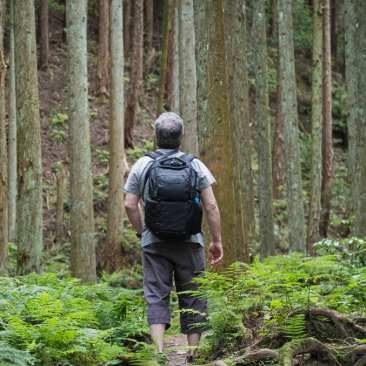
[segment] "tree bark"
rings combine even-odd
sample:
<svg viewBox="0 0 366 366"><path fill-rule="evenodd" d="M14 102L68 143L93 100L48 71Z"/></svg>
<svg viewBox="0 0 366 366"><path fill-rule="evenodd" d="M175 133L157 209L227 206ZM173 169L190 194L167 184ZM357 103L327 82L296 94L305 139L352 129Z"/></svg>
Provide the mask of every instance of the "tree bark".
<svg viewBox="0 0 366 366"><path fill-rule="evenodd" d="M351 23L356 25L354 32L354 67L355 89L355 102L354 109L355 127L357 136L356 143L356 156L357 160L356 171L356 190L358 197L358 202L356 210L355 229L355 236L362 238L366 237L366 187L365 183L366 175L366 121L365 117L366 105L366 90L365 86L366 80L366 68L364 56L366 52L366 46L365 42L366 32L366 3L361 0L354 0L354 8L355 20Z"/></svg>
<svg viewBox="0 0 366 366"><path fill-rule="evenodd" d="M236 195L236 199L233 203L232 208L234 212L235 222L235 236L236 248L238 260L249 263L249 251L245 236L244 219L244 207L242 203L243 199L242 185L240 165L241 156L240 151L240 146L241 142L240 135L240 126L239 111L241 107L241 102L239 92L239 86L236 80L239 78L238 61L240 55L238 47L238 39L241 35L240 30L243 14L241 14L242 8L237 14L236 0L224 0L224 15L226 52L227 62L227 68L230 121L231 137L232 150L234 189ZM238 22L233 22L232 19L238 19ZM246 69L241 71L246 74Z"/></svg>
<svg viewBox="0 0 366 366"><path fill-rule="evenodd" d="M355 18L354 0L345 0L344 9L345 7L345 49L346 71L347 103L347 110L348 114L347 117L348 139L348 180L351 184L350 195L350 208L351 216L355 216L358 202L358 192L357 194L358 185L356 182L356 170L358 162L356 151L357 131L355 115L355 74L354 67L355 50L354 46Z"/></svg>
<svg viewBox="0 0 366 366"><path fill-rule="evenodd" d="M277 14L277 0L271 0L271 13L272 17L270 21L270 33L272 37L276 37L278 31Z"/></svg>
<svg viewBox="0 0 366 366"><path fill-rule="evenodd" d="M152 50L153 46L153 0L145 0L145 49L149 54ZM178 0L176 0L177 3Z"/></svg>
<svg viewBox="0 0 366 366"><path fill-rule="evenodd" d="M180 96L179 91L180 87L179 64L179 4L179 0L176 0L174 4L175 19L174 24L174 28L173 33L174 31L173 42L173 61L172 70L171 87L172 93L170 103L170 110L179 115L180 113L180 107L179 102Z"/></svg>
<svg viewBox="0 0 366 366"><path fill-rule="evenodd" d="M200 158L216 178L218 183L213 186L214 192L221 215L222 241L224 249L224 258L215 266L215 270L221 272L237 260L236 249L235 223L234 202L234 189L230 119L228 95L227 70L225 48L223 4L222 0L212 1L204 1L194 0L195 33L196 47L197 102L198 106L198 130ZM205 235L205 247L209 245L210 237ZM207 231L207 224L205 220L203 226Z"/></svg>
<svg viewBox="0 0 366 366"><path fill-rule="evenodd" d="M266 27L265 12L265 0L258 0L254 2L253 27L254 57L255 66L256 92L256 114L258 129L258 172L259 208L260 244L259 258L261 261L267 257L275 255L274 217L273 212L273 192L271 158L271 145L270 122L268 92L267 69Z"/></svg>
<svg viewBox="0 0 366 366"><path fill-rule="evenodd" d="M334 63L336 63L337 56L338 36L338 7L337 0L332 0L331 3L331 55L334 59Z"/></svg>
<svg viewBox="0 0 366 366"><path fill-rule="evenodd" d="M241 197L243 210L245 245L243 249L238 246L238 260L244 261L246 255L244 252L248 246L249 256L255 257L256 253L256 243L257 241L255 227L254 199L253 186L252 171L251 167L252 161L250 121L249 98L249 90L247 69L246 16L242 1L236 1L236 9L237 21L235 26L236 34L234 41L235 58L237 74L235 79L239 102L236 109L238 114L239 128L238 134L240 143L240 158L237 165L240 171L241 187Z"/></svg>
<svg viewBox="0 0 366 366"><path fill-rule="evenodd" d="M172 78L174 63L174 35L175 13L175 2L179 0L169 0L170 4L169 27L168 51L167 65L167 69L165 87L165 93L167 97L167 103L169 107L171 105L172 91Z"/></svg>
<svg viewBox="0 0 366 366"><path fill-rule="evenodd" d="M170 1L168 0L164 0L164 8L163 31L163 46L162 50L161 63L159 83L158 103L157 106L157 118L164 112L164 107L165 85L167 69L168 45L169 35Z"/></svg>
<svg viewBox="0 0 366 366"><path fill-rule="evenodd" d="M282 102L281 98L282 90L281 71L280 64L280 55L278 56L277 77L277 83L276 106L276 110L275 129L274 136L273 159L272 170L273 192L273 196L274 200L280 200L284 198L283 189L285 183L285 157L284 142L283 129L282 106ZM279 189L280 186L282 189ZM280 54L280 48L279 51Z"/></svg>
<svg viewBox="0 0 366 366"><path fill-rule="evenodd" d="M130 28L131 8L131 0L123 0L123 27L124 53L124 57L127 58L130 56L130 41L131 43Z"/></svg>
<svg viewBox="0 0 366 366"><path fill-rule="evenodd" d="M312 146L311 161L310 184L310 196L309 211L307 231L307 253L311 256L313 252L312 245L320 240L319 232L319 228L321 208L320 199L321 195L322 165L322 79L322 0L314 0L313 9L313 39L312 80Z"/></svg>
<svg viewBox="0 0 366 366"><path fill-rule="evenodd" d="M65 175L64 170L62 170L56 175L57 183L57 194L56 211L55 228L56 238L55 240L57 244L62 244L62 242L64 235L64 230L63 226L64 222L64 191L65 185L64 187Z"/></svg>
<svg viewBox="0 0 366 366"><path fill-rule="evenodd" d="M104 269L107 273L111 273L122 268L122 251L121 240L123 236L124 200L124 134L123 117L124 109L123 82L124 76L122 26L122 6L120 0L110 0L110 24L111 72L110 86L111 90L110 109L110 148L109 181L108 211Z"/></svg>
<svg viewBox="0 0 366 366"><path fill-rule="evenodd" d="M195 47L195 37L193 4L193 0L179 1L179 88L179 99L180 115L184 122L184 137L181 148L184 152L189 154L198 155L197 124L197 111L196 88L197 83L196 76Z"/></svg>
<svg viewBox="0 0 366 366"><path fill-rule="evenodd" d="M326 238L330 217L332 190L332 177L333 173L332 168L332 159L333 155L332 146L332 115L331 92L331 57L330 24L330 0L323 0L323 82L323 117L322 122L323 126L322 139L322 174L321 197L322 214L321 214L319 231L322 238Z"/></svg>
<svg viewBox="0 0 366 366"><path fill-rule="evenodd" d="M88 96L87 63L87 0L67 0L67 11L68 73L68 107L69 117L70 193L71 249L71 272L73 277L80 278L85 282L96 282L96 268L94 234L93 199L93 193L91 167L90 134L89 129Z"/></svg>
<svg viewBox="0 0 366 366"><path fill-rule="evenodd" d="M301 164L300 159L297 102L294 58L293 37L292 14L292 5L291 0L278 0L279 34L280 59L282 84L282 109L286 163L286 179L289 235L289 252L300 252L305 253L306 247L305 223L303 202Z"/></svg>
<svg viewBox="0 0 366 366"><path fill-rule="evenodd" d="M42 168L41 143L37 68L36 35L33 0L14 1L14 33L16 84L17 130L18 141L17 158L18 182L18 237L17 270L18 275L26 275L33 272L40 272L42 253L42 231L43 227L42 212Z"/></svg>
<svg viewBox="0 0 366 366"><path fill-rule="evenodd" d="M143 0L135 0L134 17L134 39L133 43L134 45L133 50L131 70L130 77L129 89L127 99L126 115L125 118L124 133L125 147L133 147L132 138L133 129L136 116L137 107L138 101L138 90L140 78L140 54L142 51L142 40L141 36L143 23L142 12Z"/></svg>
<svg viewBox="0 0 366 366"><path fill-rule="evenodd" d="M40 19L40 48L39 69L41 70L48 71L49 67L49 9L48 0L41 0Z"/></svg>
<svg viewBox="0 0 366 366"><path fill-rule="evenodd" d="M108 85L109 77L108 73L109 63L109 0L100 0L99 4L100 8L99 17L99 39L98 62L97 73L96 77L95 88L95 95L100 98L101 102L105 102L108 95L107 89Z"/></svg>
<svg viewBox="0 0 366 366"><path fill-rule="evenodd" d="M15 73L14 38L13 5L13 0L10 0L10 78L9 85L10 83L9 92L9 116L8 139L8 228L9 226L8 237L9 242L14 243L15 239L16 211L17 185L17 125L16 120Z"/></svg>
<svg viewBox="0 0 366 366"><path fill-rule="evenodd" d="M8 265L8 167L6 126L5 107L5 84L6 66L4 58L4 35L5 29L4 25L5 21L5 0L1 0L0 3L0 78L0 268Z"/></svg>

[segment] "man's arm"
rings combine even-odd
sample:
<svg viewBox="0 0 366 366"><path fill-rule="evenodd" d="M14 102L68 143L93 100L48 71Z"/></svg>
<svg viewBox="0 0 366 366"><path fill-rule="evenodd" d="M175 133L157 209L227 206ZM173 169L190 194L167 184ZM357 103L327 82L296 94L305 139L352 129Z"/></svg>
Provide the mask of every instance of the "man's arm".
<svg viewBox="0 0 366 366"><path fill-rule="evenodd" d="M125 206L126 212L128 217L134 228L138 234L141 234L143 230L143 226L140 213L138 206L138 201L139 203L140 196L128 192L126 193Z"/></svg>
<svg viewBox="0 0 366 366"><path fill-rule="evenodd" d="M205 210L210 232L212 238L212 242L209 248L209 259L212 259L211 264L213 265L219 262L223 257L223 251L221 239L220 214L214 194L211 186L209 186L203 189L202 188L201 199L202 203Z"/></svg>

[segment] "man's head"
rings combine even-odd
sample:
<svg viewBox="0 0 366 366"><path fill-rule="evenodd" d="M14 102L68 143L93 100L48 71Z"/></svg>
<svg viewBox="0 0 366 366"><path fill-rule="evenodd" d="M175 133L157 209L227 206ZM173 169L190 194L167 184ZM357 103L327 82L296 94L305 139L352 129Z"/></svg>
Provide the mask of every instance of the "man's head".
<svg viewBox="0 0 366 366"><path fill-rule="evenodd" d="M155 133L157 141L157 145L159 148L172 149L177 149L180 147L183 136L184 130L183 120L179 116L172 112L170 112L161 114L155 122Z"/></svg>

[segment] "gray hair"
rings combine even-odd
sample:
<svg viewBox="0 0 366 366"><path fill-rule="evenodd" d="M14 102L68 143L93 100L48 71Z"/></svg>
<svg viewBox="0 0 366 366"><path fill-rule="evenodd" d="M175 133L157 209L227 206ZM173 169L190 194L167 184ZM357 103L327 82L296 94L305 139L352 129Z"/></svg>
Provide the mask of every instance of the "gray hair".
<svg viewBox="0 0 366 366"><path fill-rule="evenodd" d="M170 149L178 149L181 145L182 138L184 131L184 127L183 120L176 114L172 112L168 112L160 115L155 122L155 127L154 131L156 135L157 142L157 146L161 148Z"/></svg>

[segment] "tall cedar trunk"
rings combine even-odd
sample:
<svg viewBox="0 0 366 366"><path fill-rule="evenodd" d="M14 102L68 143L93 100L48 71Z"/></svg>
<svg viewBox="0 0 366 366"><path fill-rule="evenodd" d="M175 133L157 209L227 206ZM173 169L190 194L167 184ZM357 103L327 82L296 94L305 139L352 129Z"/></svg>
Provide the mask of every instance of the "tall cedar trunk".
<svg viewBox="0 0 366 366"><path fill-rule="evenodd" d="M286 175L287 197L289 236L289 252L301 252L305 253L306 248L305 224L302 191L302 181L298 131L298 122L297 103L293 40L292 11L292 5L291 0L278 0L279 36L280 59L282 84L282 109L286 164Z"/></svg>
<svg viewBox="0 0 366 366"><path fill-rule="evenodd" d="M56 175L57 183L57 193L56 212L55 227L56 239L56 243L61 244L64 236L64 231L63 227L64 223L64 191L65 185L64 183L65 179L65 175L64 170L62 170Z"/></svg>
<svg viewBox="0 0 366 366"><path fill-rule="evenodd" d="M100 0L99 4L100 8L99 17L99 39L98 62L97 73L96 77L95 86L95 95L100 97L101 101L105 102L107 94L108 96L107 90L109 77L108 73L109 53L109 0Z"/></svg>
<svg viewBox="0 0 366 366"><path fill-rule="evenodd" d="M66 0L63 0L63 5L64 3L65 8L63 16L62 29L62 33L61 38L62 42L66 43L67 41L67 36L66 32L67 26L66 6Z"/></svg>
<svg viewBox="0 0 366 366"><path fill-rule="evenodd" d="M4 48L3 46L5 25L5 0L0 0L0 56L1 54L0 61L0 269L4 265L8 266L8 172L7 149L6 123L5 112L5 78L6 70L4 56Z"/></svg>
<svg viewBox="0 0 366 366"><path fill-rule="evenodd" d="M121 240L123 236L124 200L124 131L123 120L124 106L123 83L124 75L122 25L122 5L120 0L110 0L110 37L111 59L111 73L110 88L111 92L110 107L110 161L108 209L106 242L104 267L107 273L111 273L122 268L122 253Z"/></svg>
<svg viewBox="0 0 366 366"><path fill-rule="evenodd" d="M239 70L239 60L241 55L238 46L241 33L241 28L243 19L242 8L237 14L236 0L224 0L225 30L225 35L227 62L228 87L231 137L233 165L234 190L236 195L236 199L232 208L235 216L235 238L237 254L237 260L245 262L249 262L249 251L245 235L244 220L244 209L242 195L244 195L242 188L241 171L240 167L241 155L240 147L241 143L241 126L242 122L240 118L239 111L242 106L241 94L239 94L239 84L237 82L241 72L246 72L246 70ZM236 22L233 22L232 19L240 19Z"/></svg>
<svg viewBox="0 0 366 366"><path fill-rule="evenodd" d="M10 67L9 108L8 145L8 208L8 228L9 226L8 234L9 236L8 241L14 243L15 239L16 211L17 183L17 128L16 117L15 76L14 41L13 7L13 0L10 0Z"/></svg>
<svg viewBox="0 0 366 366"><path fill-rule="evenodd" d="M41 144L37 68L36 36L33 0L14 1L14 33L16 84L17 130L18 143L17 156L18 184L18 236L17 269L18 275L24 275L34 272L40 272L42 255L42 232L43 226L42 213L42 167Z"/></svg>
<svg viewBox="0 0 366 366"><path fill-rule="evenodd" d="M196 88L197 83L196 78L195 45L195 38L193 4L193 0L179 1L179 88L179 99L180 115L184 122L184 138L182 142L182 151L189 154L198 155L197 124L197 111Z"/></svg>
<svg viewBox="0 0 366 366"><path fill-rule="evenodd" d="M259 256L260 260L275 255L274 217L273 214L273 198L271 146L270 121L268 93L267 68L266 30L265 13L265 0L258 0L254 2L253 29L254 53L256 88L256 114L258 129L258 172L259 208L260 246Z"/></svg>
<svg viewBox="0 0 366 366"><path fill-rule="evenodd" d="M142 12L143 0L135 0L134 17L134 31L133 50L132 61L128 94L127 99L127 103L125 119L124 132L125 147L133 147L132 138L133 129L136 116L137 107L138 101L138 90L140 78L140 54L142 51L142 39L141 37L143 21Z"/></svg>
<svg viewBox="0 0 366 366"><path fill-rule="evenodd" d="M345 0L344 9L345 7L345 44L346 76L347 98L347 108L348 114L347 118L348 140L348 179L352 187L350 190L350 208L351 216L355 216L358 202L358 195L357 190L358 186L356 182L356 169L358 162L356 151L357 132L355 114L355 94L354 65L355 51L354 46L355 16L354 7L355 5L354 0Z"/></svg>
<svg viewBox="0 0 366 366"><path fill-rule="evenodd" d="M314 0L313 9L313 44L312 73L312 146L311 161L310 184L310 197L308 221L307 232L307 253L311 256L313 252L312 245L320 240L319 231L319 224L321 209L320 199L321 195L322 153L321 147L322 141L322 53L322 0Z"/></svg>
<svg viewBox="0 0 366 366"><path fill-rule="evenodd" d="M333 57L334 61L335 63L336 61L337 52L338 38L338 7L337 0L331 0L331 56Z"/></svg>
<svg viewBox="0 0 366 366"><path fill-rule="evenodd" d="M274 138L273 157L272 170L273 192L273 196L274 200L279 200L284 198L283 189L285 182L285 157L284 142L283 129L282 106L282 86L280 64L280 56L278 56L277 75L277 83L276 106L276 112L275 125Z"/></svg>
<svg viewBox="0 0 366 366"><path fill-rule="evenodd" d="M167 69L165 87L165 93L167 96L168 106L172 105L171 104L172 92L171 86L172 88L172 78L174 63L174 34L175 14L175 10L174 5L177 0L170 0L169 31L168 48Z"/></svg>
<svg viewBox="0 0 366 366"><path fill-rule="evenodd" d="M142 81L143 79L143 70L144 66L143 59L144 52L143 47L144 41L143 37L144 33L144 4L142 1L141 14L141 32L139 33L140 37L139 43L140 45L141 50L139 54L140 57L139 58L140 65L139 70L139 81Z"/></svg>
<svg viewBox="0 0 366 366"><path fill-rule="evenodd" d="M49 9L48 0L41 0L40 19L40 51L39 66L40 70L48 70L49 66L49 13Z"/></svg>
<svg viewBox="0 0 366 366"><path fill-rule="evenodd" d="M245 9L241 0L236 0L236 25L235 23L236 34L234 41L234 48L235 52L237 76L235 80L238 93L238 97L239 103L236 109L238 114L239 128L240 154L239 165L241 180L241 195L243 211L244 225L245 242L248 247L253 259L256 254L256 243L254 201L253 185L251 163L251 136L250 127L249 104L249 92L247 68L246 17ZM246 254L239 247L239 252L238 256L244 261Z"/></svg>
<svg viewBox="0 0 366 366"><path fill-rule="evenodd" d="M234 190L230 120L228 93L226 56L225 51L224 23L223 4L222 0L210 1L194 0L194 5L196 52L197 91L198 117L198 130L200 158L218 180L213 189L221 215L222 242L224 249L224 259L217 264L216 270L221 272L237 260L235 226L235 213L233 209L235 197ZM205 235L205 242L206 249L210 241L210 235ZM207 230L207 224L204 220L204 229Z"/></svg>
<svg viewBox="0 0 366 366"><path fill-rule="evenodd" d="M145 49L147 53L150 53L152 49L153 41L153 0L145 0ZM176 0L177 3L178 0Z"/></svg>
<svg viewBox="0 0 366 366"><path fill-rule="evenodd" d="M165 85L167 69L168 48L169 32L170 4L170 0L164 0L164 8L163 31L163 44L161 62L159 84L158 102L157 109L157 118L164 112L164 107Z"/></svg>
<svg viewBox="0 0 366 366"><path fill-rule="evenodd" d="M365 42L366 36L366 2L359 0L354 0L354 9L355 19L352 23L356 25L354 32L354 66L355 88L355 113L354 117L355 121L355 127L357 132L356 145L356 156L357 160L356 179L358 202L356 210L355 229L355 234L357 237L366 238L366 187L365 183L366 179L366 120L365 116L366 106L366 66L365 62L366 46Z"/></svg>
<svg viewBox="0 0 366 366"><path fill-rule="evenodd" d="M271 36L274 37L276 36L278 31L277 14L277 0L271 0L271 15L272 17L270 23Z"/></svg>
<svg viewBox="0 0 366 366"><path fill-rule="evenodd" d="M179 80L179 25L179 0L174 1L174 15L175 13L174 20L175 18L173 33L174 31L173 42L173 63L172 68L171 89L172 93L170 103L170 110L179 115L180 113L180 109L179 100L180 96L179 91L180 87Z"/></svg>
<svg viewBox="0 0 366 366"><path fill-rule="evenodd" d="M322 174L321 197L322 214L321 214L319 231L322 238L326 238L330 217L332 190L332 158L333 154L332 147L332 116L331 93L331 57L330 24L330 0L323 0L323 82L323 118L322 123L323 127L322 138Z"/></svg>
<svg viewBox="0 0 366 366"><path fill-rule="evenodd" d="M131 42L130 29L131 9L131 0L123 0L123 36L124 46L123 44L124 50L124 57L127 58L130 56L130 46Z"/></svg>
<svg viewBox="0 0 366 366"><path fill-rule="evenodd" d="M70 175L70 194L71 248L71 272L74 277L81 278L83 282L96 282L96 267L94 233L93 200L93 193L91 167L90 135L89 128L88 97L87 62L87 0L67 0L67 9L68 91L69 133Z"/></svg>

